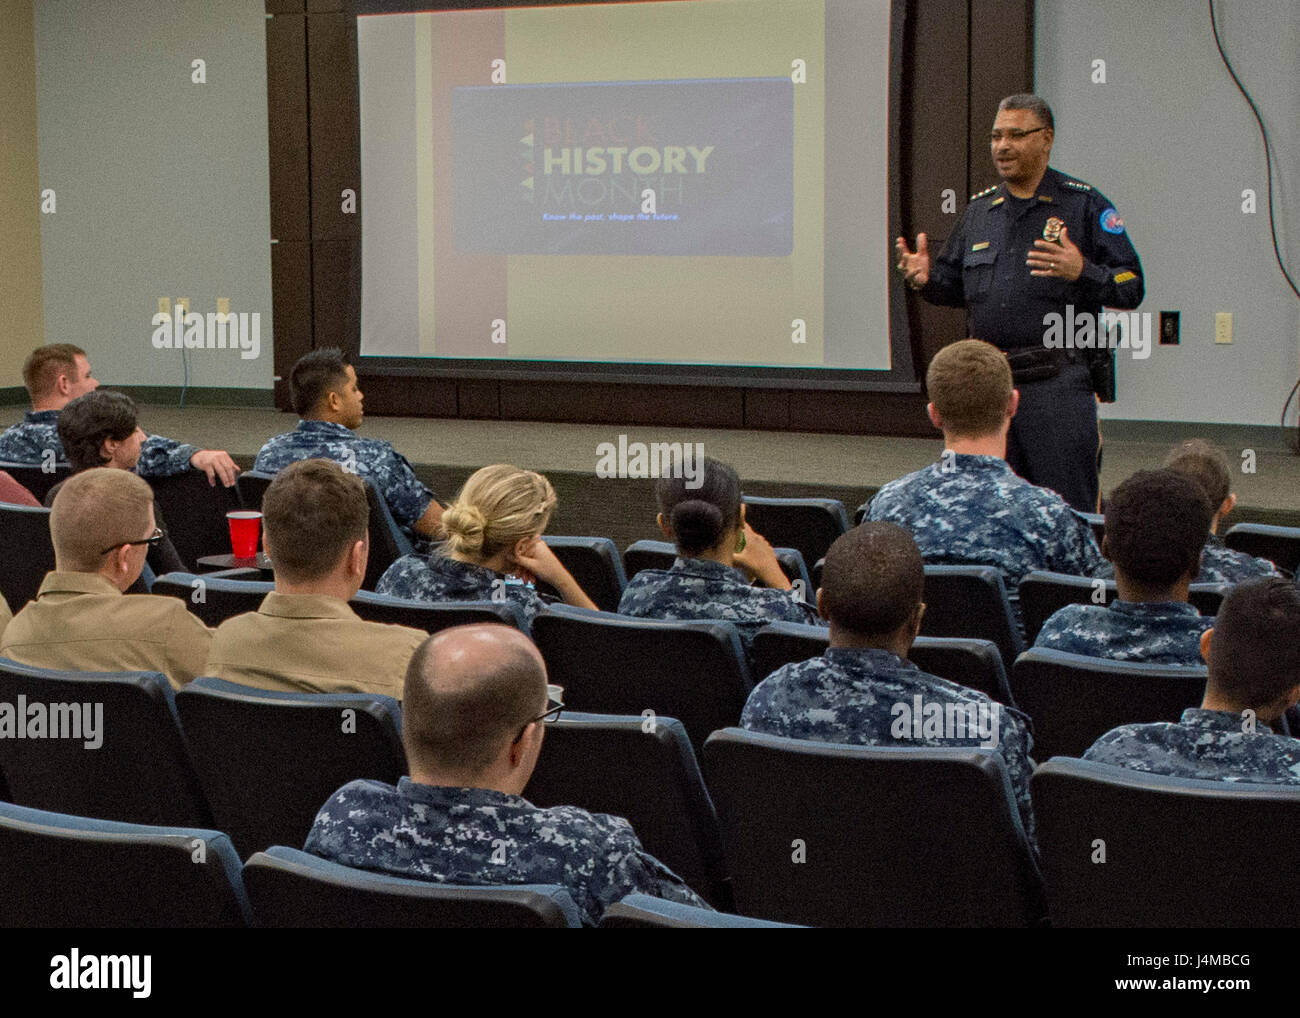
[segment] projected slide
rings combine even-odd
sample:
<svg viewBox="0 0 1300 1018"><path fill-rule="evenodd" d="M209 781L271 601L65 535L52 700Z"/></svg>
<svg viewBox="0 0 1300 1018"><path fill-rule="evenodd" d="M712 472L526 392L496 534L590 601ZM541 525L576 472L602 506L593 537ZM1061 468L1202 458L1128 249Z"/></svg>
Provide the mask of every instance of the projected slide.
<svg viewBox="0 0 1300 1018"><path fill-rule="evenodd" d="M697 0L503 10L364 15L358 18L362 157L362 355L513 361L889 369L887 154L889 4L870 0Z"/></svg>

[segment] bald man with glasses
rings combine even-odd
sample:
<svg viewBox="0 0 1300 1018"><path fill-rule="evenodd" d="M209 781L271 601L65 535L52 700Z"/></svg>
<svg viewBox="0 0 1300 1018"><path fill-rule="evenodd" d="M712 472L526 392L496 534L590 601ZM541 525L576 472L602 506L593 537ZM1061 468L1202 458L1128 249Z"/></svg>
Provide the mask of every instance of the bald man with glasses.
<svg viewBox="0 0 1300 1018"><path fill-rule="evenodd" d="M57 567L43 579L37 597L18 612L0 635L0 657L37 667L78 671L161 671L177 689L202 673L213 635L179 598L125 593L143 570L147 551L164 537L154 518L152 489L141 477L124 470L99 466L66 479L52 505L49 523Z"/></svg>

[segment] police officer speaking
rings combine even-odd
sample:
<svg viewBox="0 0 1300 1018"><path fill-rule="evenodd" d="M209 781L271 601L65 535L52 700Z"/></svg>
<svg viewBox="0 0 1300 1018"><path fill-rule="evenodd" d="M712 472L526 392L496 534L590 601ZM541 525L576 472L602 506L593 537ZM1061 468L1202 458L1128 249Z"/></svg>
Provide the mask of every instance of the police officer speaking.
<svg viewBox="0 0 1300 1018"><path fill-rule="evenodd" d="M1130 310L1142 301L1144 286L1140 262L1115 209L1098 190L1048 167L1055 127L1050 107L1037 96L1020 94L1002 99L990 137L992 156L1002 183L975 194L940 255L932 261L923 232L912 251L902 236L897 239L898 265L909 286L932 304L967 307L968 335L996 345L1007 354L1022 399L1008 435L1007 461L1030 482L1053 489L1078 511L1095 512L1099 506L1097 400L1114 400L1114 359L1101 328L1096 330L1097 348L1063 348L1046 342L1050 314L1077 321L1087 314L1100 327L1102 306Z"/></svg>

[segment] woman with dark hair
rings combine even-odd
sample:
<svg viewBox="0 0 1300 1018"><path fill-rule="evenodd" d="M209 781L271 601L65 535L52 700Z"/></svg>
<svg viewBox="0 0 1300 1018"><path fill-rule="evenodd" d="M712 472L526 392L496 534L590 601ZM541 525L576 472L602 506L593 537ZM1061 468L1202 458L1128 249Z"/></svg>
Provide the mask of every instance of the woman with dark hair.
<svg viewBox="0 0 1300 1018"><path fill-rule="evenodd" d="M781 621L822 624L813 606L795 595L792 585L781 569L771 545L746 523L738 475L730 465L705 457L701 477L688 478L699 486L689 488L686 477L664 476L657 483L658 527L675 544L678 556L669 570L641 570L630 580L619 604L619 614L670 620L714 619L734 622L749 655L754 632L770 622ZM753 579L763 582L764 588L751 586Z"/></svg>

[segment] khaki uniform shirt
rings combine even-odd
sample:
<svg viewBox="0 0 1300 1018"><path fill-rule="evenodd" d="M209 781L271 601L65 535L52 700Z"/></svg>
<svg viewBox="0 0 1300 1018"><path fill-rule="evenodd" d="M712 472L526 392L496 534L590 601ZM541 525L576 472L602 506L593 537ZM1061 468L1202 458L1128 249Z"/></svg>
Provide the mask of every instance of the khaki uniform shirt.
<svg viewBox="0 0 1300 1018"><path fill-rule="evenodd" d="M268 593L258 610L227 619L216 630L204 674L263 689L291 692L355 692L381 694L401 700L406 669L415 650L429 636L424 630L361 620L344 600L329 595L272 593Z"/></svg>
<svg viewBox="0 0 1300 1018"><path fill-rule="evenodd" d="M4 631L12 617L12 613L6 600L3 595L0 595L0 636L2 636Z"/></svg>
<svg viewBox="0 0 1300 1018"><path fill-rule="evenodd" d="M21 609L0 635L0 656L35 667L94 672L155 671L165 674L176 689L201 674L213 632L187 610L186 602L177 598L144 594L124 595L100 574L52 571L43 580L36 599Z"/></svg>

